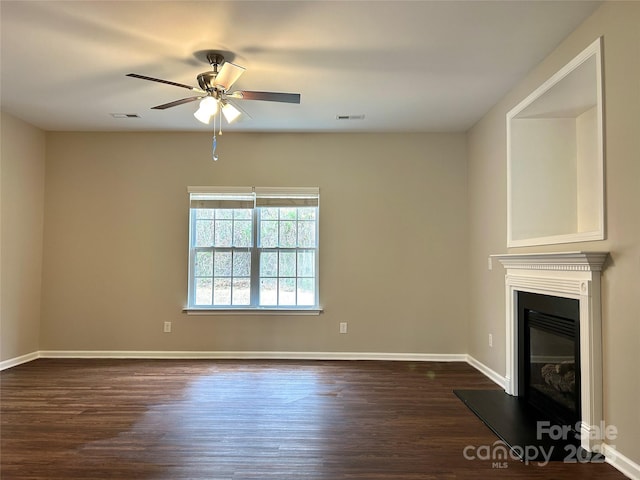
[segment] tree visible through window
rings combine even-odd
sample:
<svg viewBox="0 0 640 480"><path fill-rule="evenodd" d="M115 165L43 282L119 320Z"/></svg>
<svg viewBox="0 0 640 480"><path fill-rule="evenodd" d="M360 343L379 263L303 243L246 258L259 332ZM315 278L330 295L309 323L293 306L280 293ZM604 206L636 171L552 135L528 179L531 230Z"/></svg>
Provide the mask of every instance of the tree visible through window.
<svg viewBox="0 0 640 480"><path fill-rule="evenodd" d="M245 308L318 308L318 189L300 188L296 189L244 188L232 189L195 187L190 190L190 247L189 308Z"/></svg>

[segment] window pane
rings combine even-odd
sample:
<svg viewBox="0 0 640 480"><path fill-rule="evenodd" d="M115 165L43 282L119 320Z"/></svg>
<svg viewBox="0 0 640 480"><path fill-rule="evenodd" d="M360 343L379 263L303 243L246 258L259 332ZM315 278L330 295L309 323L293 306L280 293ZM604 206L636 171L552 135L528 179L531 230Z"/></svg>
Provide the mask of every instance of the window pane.
<svg viewBox="0 0 640 480"><path fill-rule="evenodd" d="M216 209L216 219L229 219L229 220L233 218L233 209L223 208L218 208L220 209Z"/></svg>
<svg viewBox="0 0 640 480"><path fill-rule="evenodd" d="M213 209L206 208L202 209L195 209L196 217L196 219L212 219L214 218L215 210Z"/></svg>
<svg viewBox="0 0 640 480"><path fill-rule="evenodd" d="M314 221L305 221L303 222L298 222L298 247L315 247L316 242L315 223Z"/></svg>
<svg viewBox="0 0 640 480"><path fill-rule="evenodd" d="M235 251L233 255L233 277L251 277L251 252L239 252Z"/></svg>
<svg viewBox="0 0 640 480"><path fill-rule="evenodd" d="M316 218L316 207L302 207L298 208L298 220L315 220Z"/></svg>
<svg viewBox="0 0 640 480"><path fill-rule="evenodd" d="M239 220L241 221L235 221L233 227L233 246L238 247L251 247L252 227L252 221Z"/></svg>
<svg viewBox="0 0 640 480"><path fill-rule="evenodd" d="M278 222L274 221L260 221L260 247L267 248L274 247L278 246Z"/></svg>
<svg viewBox="0 0 640 480"><path fill-rule="evenodd" d="M276 277L278 272L278 252L261 252L260 257L260 277Z"/></svg>
<svg viewBox="0 0 640 480"><path fill-rule="evenodd" d="M280 208L280 220L296 220L297 218L297 209L295 208Z"/></svg>
<svg viewBox="0 0 640 480"><path fill-rule="evenodd" d="M279 261L279 277L296 277L296 252L280 252Z"/></svg>
<svg viewBox="0 0 640 480"><path fill-rule="evenodd" d="M315 305L315 279L311 278L304 278L298 279L297 286L297 305L311 306Z"/></svg>
<svg viewBox="0 0 640 480"><path fill-rule="evenodd" d="M295 221L280 221L279 247L290 248L296 247L297 240L296 223Z"/></svg>
<svg viewBox="0 0 640 480"><path fill-rule="evenodd" d="M233 281L232 297L232 301L233 305L250 305L250 278L234 278Z"/></svg>
<svg viewBox="0 0 640 480"><path fill-rule="evenodd" d="M260 306L266 306L277 305L277 279L273 278L265 278L260 280Z"/></svg>
<svg viewBox="0 0 640 480"><path fill-rule="evenodd" d="M196 277L209 276L213 276L213 252L196 252L195 261L195 269L194 273Z"/></svg>
<svg viewBox="0 0 640 480"><path fill-rule="evenodd" d="M279 278L279 292L278 305L296 305L296 280L293 278Z"/></svg>
<svg viewBox="0 0 640 480"><path fill-rule="evenodd" d="M277 220L278 218L278 208L269 208L261 207L260 210L260 216L261 220Z"/></svg>
<svg viewBox="0 0 640 480"><path fill-rule="evenodd" d="M315 277L315 251L299 251L298 254L297 277Z"/></svg>
<svg viewBox="0 0 640 480"><path fill-rule="evenodd" d="M246 208L244 209L234 209L233 214L233 218L237 220L243 219L246 220L251 220L252 218L252 209Z"/></svg>
<svg viewBox="0 0 640 480"><path fill-rule="evenodd" d="M232 246L232 228L233 222L230 220L219 220L215 219L215 246L220 247L228 247Z"/></svg>
<svg viewBox="0 0 640 480"><path fill-rule="evenodd" d="M214 281L214 293L213 297L214 301L214 305L231 305L231 278L215 278Z"/></svg>
<svg viewBox="0 0 640 480"><path fill-rule="evenodd" d="M207 247L213 245L213 221L207 220L196 220L195 241L195 247Z"/></svg>
<svg viewBox="0 0 640 480"><path fill-rule="evenodd" d="M195 305L211 305L212 301L212 278L196 278L195 281Z"/></svg>
<svg viewBox="0 0 640 480"><path fill-rule="evenodd" d="M215 252L214 271L214 276L218 277L223 276L230 277L232 274L232 252Z"/></svg>

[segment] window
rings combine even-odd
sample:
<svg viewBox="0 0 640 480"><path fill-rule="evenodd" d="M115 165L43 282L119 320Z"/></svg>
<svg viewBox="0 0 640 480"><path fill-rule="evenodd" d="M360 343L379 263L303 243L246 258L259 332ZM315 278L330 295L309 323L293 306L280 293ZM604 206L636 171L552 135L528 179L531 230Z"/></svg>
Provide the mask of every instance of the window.
<svg viewBox="0 0 640 480"><path fill-rule="evenodd" d="M273 309L318 310L318 229L319 197L318 188L255 188L190 187L189 281L188 310Z"/></svg>

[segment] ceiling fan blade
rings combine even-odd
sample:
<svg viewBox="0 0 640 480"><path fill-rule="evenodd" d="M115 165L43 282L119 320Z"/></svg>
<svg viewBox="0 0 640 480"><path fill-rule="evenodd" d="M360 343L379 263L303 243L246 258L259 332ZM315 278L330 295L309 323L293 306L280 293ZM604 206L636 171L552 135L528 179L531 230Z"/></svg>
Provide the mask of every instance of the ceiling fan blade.
<svg viewBox="0 0 640 480"><path fill-rule="evenodd" d="M204 97L200 96L193 96L195 97L191 97L185 98L164 104L152 107L152 109L164 110L165 109L180 105L198 100Z"/></svg>
<svg viewBox="0 0 640 480"><path fill-rule="evenodd" d="M179 83L161 79L146 76L133 73L130 73L125 76L161 83L179 87L203 93L207 93L206 92L196 87L191 86Z"/></svg>
<svg viewBox="0 0 640 480"><path fill-rule="evenodd" d="M300 104L301 95L296 93L263 92L255 91L238 91L228 95L228 97L233 98L247 100L255 100L279 102Z"/></svg>
<svg viewBox="0 0 640 480"><path fill-rule="evenodd" d="M215 79L215 85L220 87L226 91L230 88L233 83L245 72L245 68L234 64L227 61L222 66L220 71L217 75Z"/></svg>

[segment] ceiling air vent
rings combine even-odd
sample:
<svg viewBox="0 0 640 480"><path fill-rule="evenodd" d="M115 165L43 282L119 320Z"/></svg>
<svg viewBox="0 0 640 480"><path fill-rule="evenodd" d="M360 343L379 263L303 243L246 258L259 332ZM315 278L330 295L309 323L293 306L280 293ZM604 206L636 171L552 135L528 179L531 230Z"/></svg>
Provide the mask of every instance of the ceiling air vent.
<svg viewBox="0 0 640 480"><path fill-rule="evenodd" d="M364 114L361 114L357 115L337 115L336 118L338 120L362 120L366 117L365 116Z"/></svg>
<svg viewBox="0 0 640 480"><path fill-rule="evenodd" d="M139 114L133 113L111 113L111 116L114 118L141 118Z"/></svg>

